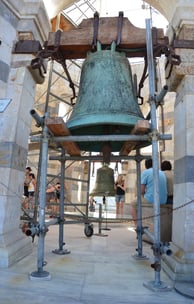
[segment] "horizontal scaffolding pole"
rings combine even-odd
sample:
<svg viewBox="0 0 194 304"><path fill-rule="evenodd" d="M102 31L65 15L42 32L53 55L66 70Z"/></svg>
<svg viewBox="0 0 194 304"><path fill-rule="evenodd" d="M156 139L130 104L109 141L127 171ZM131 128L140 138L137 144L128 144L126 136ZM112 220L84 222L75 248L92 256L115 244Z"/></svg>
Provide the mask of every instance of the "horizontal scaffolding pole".
<svg viewBox="0 0 194 304"><path fill-rule="evenodd" d="M67 101L59 96L51 92L49 94L57 100L59 100L64 103L70 106L71 106L71 103Z"/></svg>
<svg viewBox="0 0 194 304"><path fill-rule="evenodd" d="M56 137L54 136L51 138L57 142L72 141L81 142L85 142L104 141L146 141L151 143L151 138L150 134L148 135L90 135L70 136L64 136ZM158 139L161 140L170 140L172 139L172 135L170 134L158 134ZM31 142L41 141L42 138L40 137L32 137L30 138Z"/></svg>
<svg viewBox="0 0 194 304"><path fill-rule="evenodd" d="M84 179L81 179L69 177L64 177L65 180L77 181L82 182L86 182L87 184L88 181ZM59 178L62 176L60 174L56 175L52 174L47 174L47 177ZM60 160L58 159L53 159L56 160ZM60 159L61 161L61 158L59 155ZM51 160L50 157L49 160Z"/></svg>
<svg viewBox="0 0 194 304"><path fill-rule="evenodd" d="M153 244L155 241L155 237L147 228L143 228L144 233L145 233L152 242Z"/></svg>
<svg viewBox="0 0 194 304"><path fill-rule="evenodd" d="M59 77L64 79L64 80L68 81L68 78L59 72L55 69L53 67L53 72L59 76ZM79 85L75 83L74 84L75 87L79 88ZM73 63L74 65L74 62ZM80 69L80 66L79 67Z"/></svg>
<svg viewBox="0 0 194 304"><path fill-rule="evenodd" d="M90 160L96 162L103 162L103 156L99 155L89 156L69 156L67 155L63 157L61 156L51 156L50 155L49 160L68 161L77 161ZM136 155L132 156L128 155L128 156L117 155L119 156L113 155L111 155L110 158L110 162L119 162L123 160L142 160L147 159L151 157L150 155L148 156L138 155L137 157Z"/></svg>

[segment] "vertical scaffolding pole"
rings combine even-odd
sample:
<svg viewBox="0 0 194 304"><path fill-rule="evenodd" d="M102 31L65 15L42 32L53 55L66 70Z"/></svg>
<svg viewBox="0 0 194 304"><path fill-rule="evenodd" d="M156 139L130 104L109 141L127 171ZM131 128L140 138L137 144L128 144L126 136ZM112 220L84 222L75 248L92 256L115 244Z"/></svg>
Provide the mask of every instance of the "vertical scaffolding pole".
<svg viewBox="0 0 194 304"><path fill-rule="evenodd" d="M65 167L64 154L65 154L64 150L62 150L61 161L61 177L60 182L61 186L60 187L60 200L59 219L59 248L52 251L53 253L61 255L68 254L70 253L70 251L62 247L65 245L64 240L64 209L65 191L65 182L64 184L65 178Z"/></svg>
<svg viewBox="0 0 194 304"><path fill-rule="evenodd" d="M39 196L40 186L40 173L42 154L42 148L40 144L39 160L38 162L37 177L36 188L35 197L35 201L33 217L33 223L34 225L37 224L38 214Z"/></svg>
<svg viewBox="0 0 194 304"><path fill-rule="evenodd" d="M146 34L147 56L148 64L149 84L150 98L149 96L151 119L152 141L152 156L153 164L154 186L154 205L153 203L154 211L154 242L153 244L154 262L152 265L155 271L155 280L143 285L154 291L167 289L167 285L163 282L161 282L160 277L161 267L160 234L160 211L159 188L159 172L158 149L158 133L157 128L156 107L156 103L155 80L155 76L154 61L153 52L152 33L151 20L146 18Z"/></svg>
<svg viewBox="0 0 194 304"><path fill-rule="evenodd" d="M91 167L91 160L89 160L88 163L88 169L87 184L87 190L86 205L86 209L85 213L86 215L86 219L88 219L89 208L89 204L90 190L90 183ZM91 157L91 154L90 155Z"/></svg>
<svg viewBox="0 0 194 304"><path fill-rule="evenodd" d="M89 195L90 189L90 183L91 167L91 160L89 160L88 170L87 183L87 191L86 204L86 208L85 212L84 221L85 226L84 231L86 236L92 236L93 234L93 224L90 223L89 218L89 199L90 193ZM90 155L91 157L91 152Z"/></svg>
<svg viewBox="0 0 194 304"><path fill-rule="evenodd" d="M148 257L147 256L143 254L142 237L142 233L143 229L142 224L142 209L141 190L141 160L137 157L136 159L136 163L137 181L137 214L138 220L136 232L137 232L138 239L138 243L137 254L135 255L134 256L135 259L148 259ZM139 150L136 150L136 156L138 156L140 155Z"/></svg>
<svg viewBox="0 0 194 304"><path fill-rule="evenodd" d="M53 59L50 64L50 68L48 81L47 92L46 97L45 108L45 112L48 112L49 99L51 86L52 86L52 80L53 66L54 64Z"/></svg>
<svg viewBox="0 0 194 304"><path fill-rule="evenodd" d="M39 195L40 183L40 179L41 175L40 173L41 163L43 158L42 157L42 146L40 146L40 152L38 165L37 176L37 187L36 187L38 191L36 191L35 196L35 203L33 219L33 223L35 224L37 223L38 211L39 199L40 193ZM48 112L48 108L49 100L50 89L52 85L52 78L53 66L54 62L52 61L51 60L50 67L49 76L47 90L45 106L44 111L46 113Z"/></svg>
<svg viewBox="0 0 194 304"><path fill-rule="evenodd" d="M47 228L45 224L45 217L46 195L46 184L47 172L48 150L48 132L47 127L44 123L43 129L41 145L42 152L41 154L40 183L40 197L39 218L39 224L37 228L39 237L38 240L38 244L37 265L37 271L35 271L30 274L30 279L36 278L40 279L40 278L49 280L51 277L48 271L43 271L43 267L45 266L44 255L44 247L45 237L47 230ZM45 118L48 117L48 113L45 113Z"/></svg>

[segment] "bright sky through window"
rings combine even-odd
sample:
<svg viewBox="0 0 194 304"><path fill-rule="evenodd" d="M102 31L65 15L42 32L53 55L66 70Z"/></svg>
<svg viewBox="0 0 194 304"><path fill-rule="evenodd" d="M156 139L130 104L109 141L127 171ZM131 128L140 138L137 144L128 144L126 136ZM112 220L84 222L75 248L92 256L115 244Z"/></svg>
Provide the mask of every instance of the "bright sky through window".
<svg viewBox="0 0 194 304"><path fill-rule="evenodd" d="M99 12L100 17L110 17L117 16L121 10L124 14L124 17L127 17L134 26L138 27L145 28L145 19L149 18L152 19L152 25L158 28L163 28L165 33L168 24L167 20L155 9L148 4L142 0L127 0L129 1L123 0L89 0L85 1L81 0L64 10L65 15L71 19L75 24L79 25L83 19L88 18L92 18L95 11Z"/></svg>
<svg viewBox="0 0 194 304"><path fill-rule="evenodd" d="M132 24L138 27L145 28L145 19L147 18L151 18L153 23L153 26L166 29L168 23L167 21L159 12L144 1L140 0L127 0L129 1L123 0L116 1L112 0L101 0L101 10L100 17L105 16L117 16L119 11L123 11L124 13L124 17L126 17L130 20Z"/></svg>

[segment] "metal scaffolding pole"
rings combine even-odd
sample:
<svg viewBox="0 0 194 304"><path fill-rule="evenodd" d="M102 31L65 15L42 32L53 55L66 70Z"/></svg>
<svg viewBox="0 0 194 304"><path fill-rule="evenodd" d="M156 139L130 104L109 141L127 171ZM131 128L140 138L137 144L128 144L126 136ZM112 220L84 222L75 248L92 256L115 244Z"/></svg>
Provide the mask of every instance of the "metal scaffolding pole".
<svg viewBox="0 0 194 304"><path fill-rule="evenodd" d="M51 278L49 272L43 270L44 265L45 267L44 254L44 245L45 237L47 230L47 228L45 224L45 216L46 194L46 182L47 172L48 150L48 136L47 127L45 124L43 127L42 141L41 144L42 146L41 161L40 176L41 174L40 181L40 201L39 220L39 224L37 228L39 237L38 240L38 244L37 265L37 271L32 272L30 275L30 279L34 279L38 278L50 280ZM45 117L47 117L49 113L45 113Z"/></svg>
<svg viewBox="0 0 194 304"><path fill-rule="evenodd" d="M139 157L137 156L140 156L139 150L140 149L136 150L136 163L137 181L137 218L138 216L137 226L136 233L137 231L138 242L137 255L136 253L133 257L138 260L144 260L149 258L147 256L143 254L142 237L143 228L142 225L142 209L141 190L141 160L143 160Z"/></svg>
<svg viewBox="0 0 194 304"><path fill-rule="evenodd" d="M89 160L88 163L88 169L87 184L87 190L86 205L86 219L88 219L89 207L90 190L90 183L91 167L91 160Z"/></svg>
<svg viewBox="0 0 194 304"><path fill-rule="evenodd" d="M68 254L70 253L70 251L62 247L65 245L64 240L64 207L65 191L65 187L64 183L65 177L65 161L61 161L61 175L60 182L61 180L60 193L60 201L59 220L59 248L52 251L53 253L61 255ZM64 150L62 150L62 157L65 155Z"/></svg>
<svg viewBox="0 0 194 304"><path fill-rule="evenodd" d="M50 64L50 68L48 82L48 88L46 96L45 109L45 113L48 112L49 100L50 93L50 89L52 85L52 76L54 61L52 60Z"/></svg>
<svg viewBox="0 0 194 304"><path fill-rule="evenodd" d="M103 157L102 155L84 156L85 155L77 156L73 156L65 155L63 159L63 160L70 161L81 161L88 160L96 162L103 162ZM150 156L139 155L138 158L136 155L132 156L129 155L125 156L121 155L119 156L115 155L111 155L110 158L110 162L116 162L122 160L130 160L135 161L133 160L139 159L140 161L143 160L150 158ZM54 156L54 155L49 157L50 160L61 160L61 156ZM80 181L87 182L86 180L79 179ZM69 177L66 179L70 179L74 180L76 179L70 178Z"/></svg>
<svg viewBox="0 0 194 304"><path fill-rule="evenodd" d="M99 141L97 142L106 141L124 141L122 142L129 141L143 141L150 142L150 134L146 135L124 135L120 134L122 135L77 135L69 136L71 135L65 136L53 136L52 139L56 142L74 141L77 142L94 142ZM173 137L169 134L164 134L166 135L160 134L156 134L158 135L158 139L165 140L171 140L172 138ZM42 139L40 137L36 136L30 138L31 142L38 142Z"/></svg>
<svg viewBox="0 0 194 304"><path fill-rule="evenodd" d="M90 183L91 167L91 160L89 160L88 170L87 183L87 194L85 208L86 208L85 212L84 221L85 226L84 228L84 232L86 236L92 236L93 234L93 225L94 224L90 223L89 218L89 200L90 192L89 194L90 188ZM91 153L90 154L91 156Z"/></svg>
<svg viewBox="0 0 194 304"><path fill-rule="evenodd" d="M146 18L146 29L147 55L148 63L149 85L150 95L149 99L150 105L151 123L152 139L152 156L153 164L154 186L154 205L153 203L154 211L154 241L153 246L154 262L152 265L155 271L155 280L144 284L148 288L155 291L160 290L170 290L169 286L160 280L161 264L161 254L160 231L160 211L159 188L159 172L158 149L158 138L159 140L157 128L156 107L156 103L155 80L155 76L154 63L153 52L152 33L151 20Z"/></svg>

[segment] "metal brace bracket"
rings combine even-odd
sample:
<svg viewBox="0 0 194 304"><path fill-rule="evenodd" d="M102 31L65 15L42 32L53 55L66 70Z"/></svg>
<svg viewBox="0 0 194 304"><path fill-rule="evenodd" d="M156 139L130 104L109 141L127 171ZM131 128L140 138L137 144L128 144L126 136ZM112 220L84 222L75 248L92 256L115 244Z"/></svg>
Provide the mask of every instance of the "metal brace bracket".
<svg viewBox="0 0 194 304"><path fill-rule="evenodd" d="M94 17L93 27L94 27L93 33L93 37L92 48L95 49L96 49L97 45L97 42L98 38L97 40L98 35L99 19L99 13L97 12L95 12Z"/></svg>
<svg viewBox="0 0 194 304"><path fill-rule="evenodd" d="M149 137L151 141L158 141L160 136L159 132L155 129L154 131L153 129L153 131L149 133Z"/></svg>
<svg viewBox="0 0 194 304"><path fill-rule="evenodd" d="M117 32L117 36L116 45L118 46L120 44L121 40L121 36L123 23L123 18L124 14L121 10L119 13L118 21Z"/></svg>

